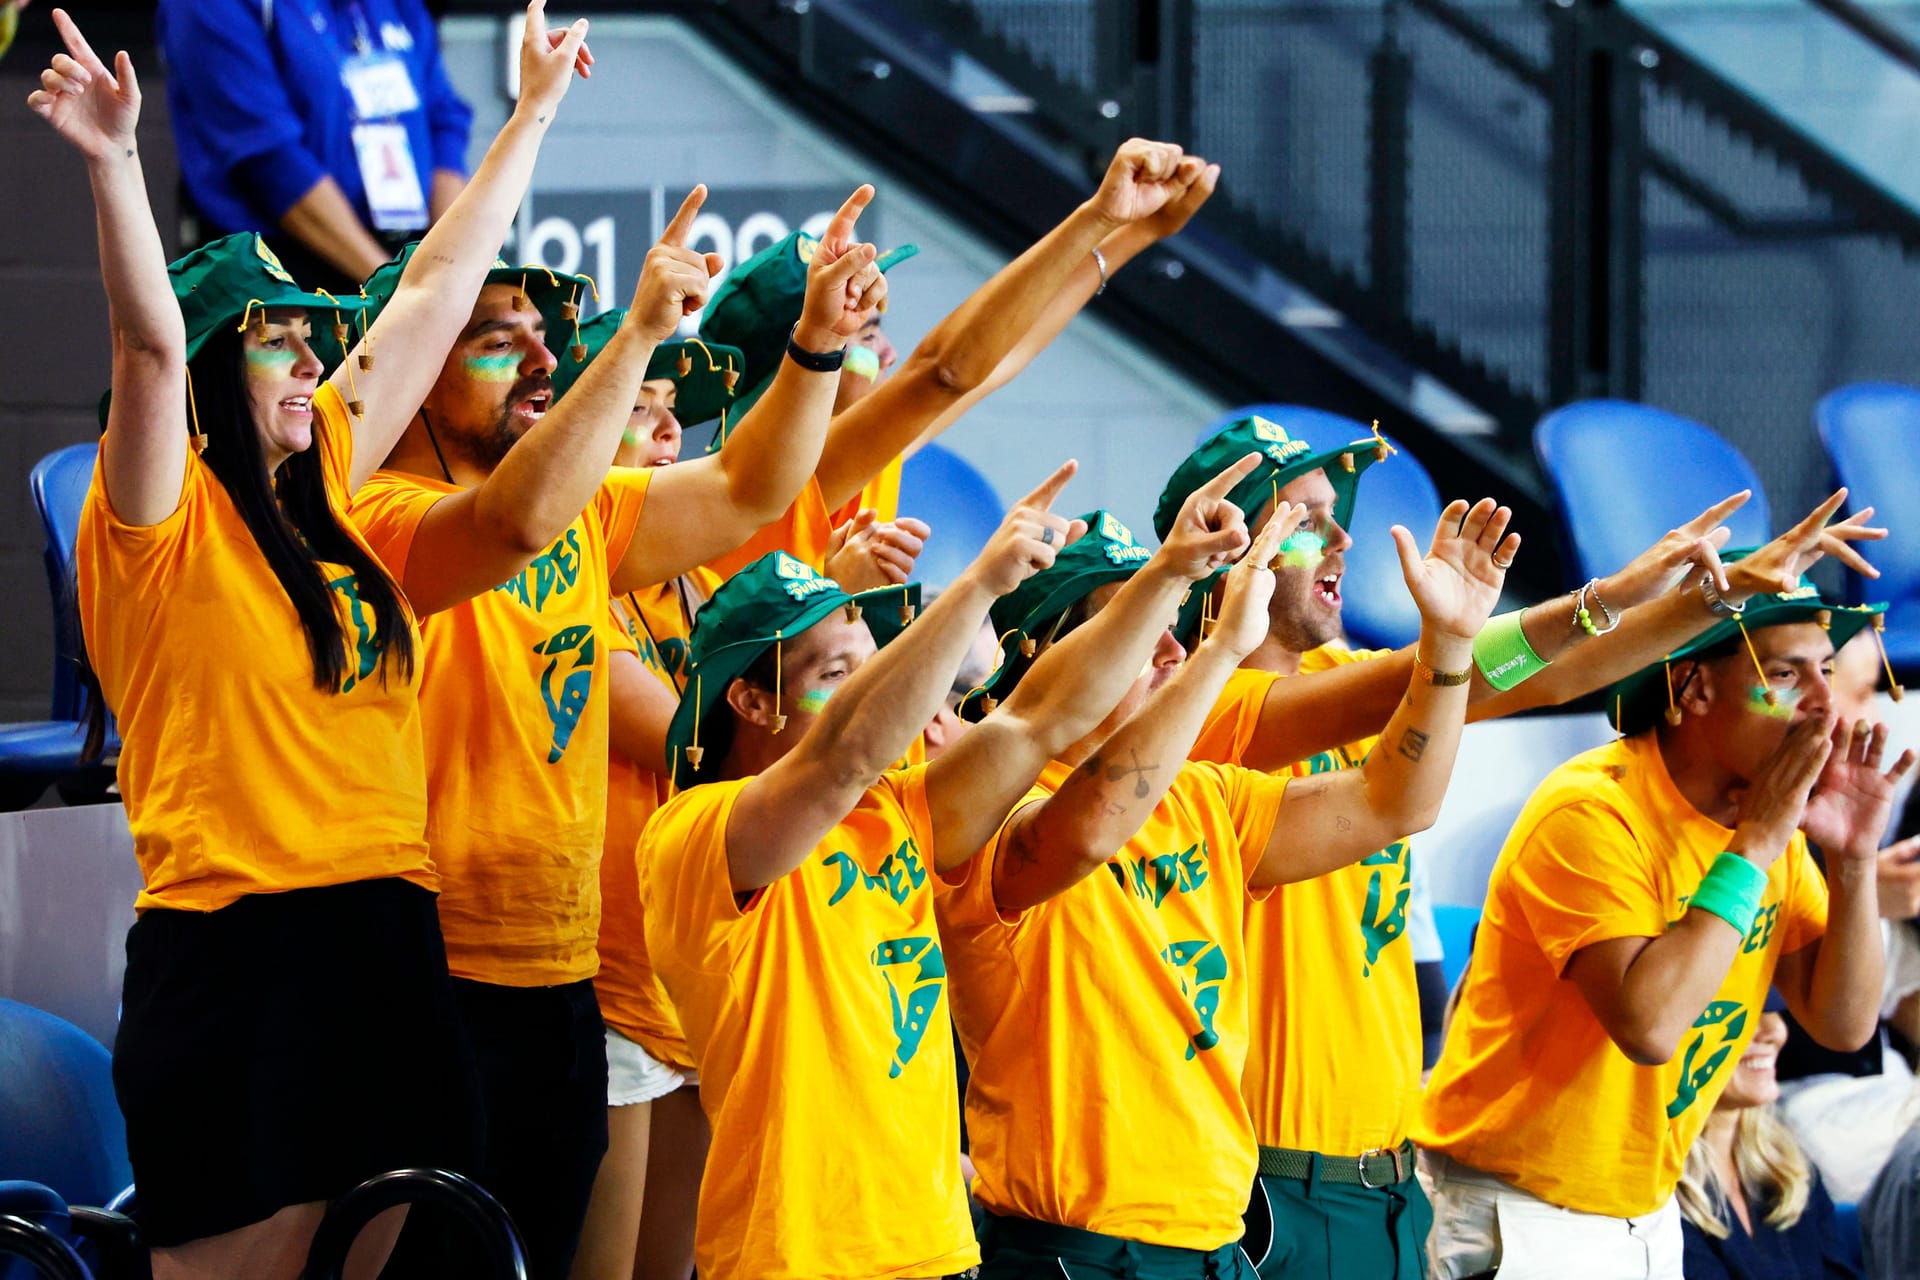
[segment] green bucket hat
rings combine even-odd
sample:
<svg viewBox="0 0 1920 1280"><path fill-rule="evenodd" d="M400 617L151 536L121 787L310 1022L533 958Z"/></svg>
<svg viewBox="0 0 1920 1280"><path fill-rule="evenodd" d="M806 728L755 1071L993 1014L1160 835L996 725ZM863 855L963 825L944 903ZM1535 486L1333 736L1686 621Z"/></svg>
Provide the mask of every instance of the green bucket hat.
<svg viewBox="0 0 1920 1280"><path fill-rule="evenodd" d="M169 280L182 314L186 337L186 358L190 361L224 323L243 330L256 309L297 308L312 311L335 306L330 296L302 291L274 253L257 234L242 231L211 242L168 264ZM98 402L98 415L104 430L111 393L110 389ZM317 352L324 317L313 316Z"/></svg>
<svg viewBox="0 0 1920 1280"><path fill-rule="evenodd" d="M1061 549L1051 566L1035 574L996 602L989 613L1002 650L1001 663L980 688L967 692L959 705L960 716L976 722L1013 691L1035 660L1042 645L1053 640L1068 610L1104 584L1128 580L1154 553L1138 543L1126 525L1104 508L1077 517L1087 523L1088 533ZM1199 607L1197 587L1182 605L1182 616Z"/></svg>
<svg viewBox="0 0 1920 1280"><path fill-rule="evenodd" d="M708 344L698 339L681 339L658 344L646 368L643 380L671 379L676 385L675 418L688 428L721 416L730 407L739 378L744 370L744 358L737 348ZM617 307L579 324L575 343L553 349L557 365L552 376L555 403L565 395L612 338L628 311ZM559 330L556 313L547 317L549 342Z"/></svg>
<svg viewBox="0 0 1920 1280"><path fill-rule="evenodd" d="M819 244L818 238L797 230L734 267L703 310L699 333L706 342L733 346L744 353L747 369L755 372L756 381L741 389L734 411L743 414L770 385L783 357L790 331L801 315L808 270ZM919 254L918 246L907 243L879 256L875 265L883 272Z"/></svg>
<svg viewBox="0 0 1920 1280"><path fill-rule="evenodd" d="M881 648L896 638L919 610L921 587L916 582L849 595L838 583L782 550L760 557L721 586L697 614L688 647L685 692L671 721L666 740L668 768L675 786L683 789L699 783L704 757L698 741L700 721L715 714L733 680L784 639L795 638L837 610L858 609Z"/></svg>
<svg viewBox="0 0 1920 1280"><path fill-rule="evenodd" d="M1257 415L1236 419L1206 441L1179 465L1163 490L1153 518L1156 535L1164 540L1186 499L1249 453L1261 453L1263 462L1230 492L1227 498L1249 515L1290 480L1324 469L1335 490L1334 518L1343 528L1348 526L1360 475L1375 462L1385 459L1394 449L1377 433L1336 449L1315 453L1306 441L1291 438L1283 427Z"/></svg>
<svg viewBox="0 0 1920 1280"><path fill-rule="evenodd" d="M316 316L313 346L330 373L341 364L352 344L365 334L397 290L403 271L422 242L413 240L363 282L358 294L318 305L337 309L331 323L323 328ZM484 285L516 284L549 321L548 347L560 352L562 336L550 330L556 318L568 329L577 329L579 312L589 297L597 300L597 289L590 277L555 272L540 265L514 267L498 257L485 278ZM374 352L363 352L362 368L368 367ZM351 321L359 321L356 337Z"/></svg>
<svg viewBox="0 0 1920 1280"><path fill-rule="evenodd" d="M1751 596L1741 616L1722 620L1670 653L1664 661L1649 666L1615 684L1608 699L1607 713L1611 723L1624 736L1634 736L1655 726L1670 707L1670 663L1710 650L1744 632L1793 623L1817 622L1827 630L1836 651L1870 623L1878 629L1887 606L1885 602L1852 606L1830 602L1822 597L1811 580L1803 575L1797 588L1787 593ZM1757 547L1722 551L1722 561L1732 563L1754 552Z"/></svg>

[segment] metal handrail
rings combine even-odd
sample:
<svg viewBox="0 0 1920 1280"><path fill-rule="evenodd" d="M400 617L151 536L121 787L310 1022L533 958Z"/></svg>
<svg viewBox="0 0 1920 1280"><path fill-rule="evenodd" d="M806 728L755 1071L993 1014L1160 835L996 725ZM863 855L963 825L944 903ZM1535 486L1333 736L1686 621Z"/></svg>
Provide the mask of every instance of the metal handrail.
<svg viewBox="0 0 1920 1280"><path fill-rule="evenodd" d="M42 1275L57 1280L93 1280L91 1273L71 1247L50 1229L27 1218L11 1214L0 1214L0 1257L12 1256L26 1261Z"/></svg>
<svg viewBox="0 0 1920 1280"><path fill-rule="evenodd" d="M303 1280L341 1280L349 1250L365 1226L386 1209L418 1203L431 1203L453 1209L482 1239L489 1260L497 1266L496 1274L514 1280L528 1280L528 1265L521 1235L503 1206L477 1183L457 1173L430 1169L406 1169L371 1177L334 1201L321 1222L310 1247Z"/></svg>
<svg viewBox="0 0 1920 1280"><path fill-rule="evenodd" d="M1897 30L1875 15L1849 0L1808 0L1809 4L1828 14L1868 42L1915 73L1920 75L1920 48Z"/></svg>

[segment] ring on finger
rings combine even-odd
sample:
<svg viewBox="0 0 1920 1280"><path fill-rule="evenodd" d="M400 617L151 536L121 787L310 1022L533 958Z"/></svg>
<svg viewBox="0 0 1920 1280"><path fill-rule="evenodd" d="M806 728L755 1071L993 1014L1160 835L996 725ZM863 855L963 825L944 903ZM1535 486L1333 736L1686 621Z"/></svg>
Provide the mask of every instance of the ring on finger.
<svg viewBox="0 0 1920 1280"><path fill-rule="evenodd" d="M1513 563L1513 557L1503 559L1497 556L1492 558L1492 562L1495 567L1503 571L1510 569Z"/></svg>
<svg viewBox="0 0 1920 1280"><path fill-rule="evenodd" d="M1043 526L1041 533L1041 541L1044 546L1053 546L1055 539L1055 530L1050 526Z"/></svg>

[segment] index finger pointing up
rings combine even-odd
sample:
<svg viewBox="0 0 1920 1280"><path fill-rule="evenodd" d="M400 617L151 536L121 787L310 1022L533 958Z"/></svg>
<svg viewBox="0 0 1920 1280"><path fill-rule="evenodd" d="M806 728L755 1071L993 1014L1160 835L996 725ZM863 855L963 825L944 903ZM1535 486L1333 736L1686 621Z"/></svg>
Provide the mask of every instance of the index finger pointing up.
<svg viewBox="0 0 1920 1280"><path fill-rule="evenodd" d="M686 197L679 209L665 228L659 240L659 244L680 247L686 245L693 223L703 205L708 189L702 184L698 184Z"/></svg>
<svg viewBox="0 0 1920 1280"><path fill-rule="evenodd" d="M1230 467L1219 473L1198 490L1197 494L1203 498L1217 499L1225 497L1260 464L1263 455L1257 452L1249 452Z"/></svg>
<svg viewBox="0 0 1920 1280"><path fill-rule="evenodd" d="M1070 459L1064 463L1045 481L1031 493L1021 500L1018 505L1035 509L1042 512L1049 511L1051 506L1077 470L1077 460Z"/></svg>
<svg viewBox="0 0 1920 1280"><path fill-rule="evenodd" d="M107 70L104 64L92 48L68 13L63 9L56 8L52 13L53 20L70 54L88 70L104 74Z"/></svg>
<svg viewBox="0 0 1920 1280"><path fill-rule="evenodd" d="M859 217L875 195L875 188L870 184L861 184L847 199L833 217L821 238L823 243L837 251L842 249L851 241Z"/></svg>

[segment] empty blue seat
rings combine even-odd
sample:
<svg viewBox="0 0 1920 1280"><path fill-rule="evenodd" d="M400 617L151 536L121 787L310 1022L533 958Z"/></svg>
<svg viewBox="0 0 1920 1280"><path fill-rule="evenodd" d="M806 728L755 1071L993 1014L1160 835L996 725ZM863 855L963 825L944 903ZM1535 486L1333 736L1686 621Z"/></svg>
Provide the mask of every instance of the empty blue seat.
<svg viewBox="0 0 1920 1280"><path fill-rule="evenodd" d="M1886 640L1889 656L1898 669L1920 669L1920 389L1893 383L1861 383L1842 388L1823 397L1814 410L1815 426L1841 483L1849 489L1849 509L1876 508L1873 522L1890 530L1886 541L1859 544L1860 551L1882 576L1869 580L1849 573L1849 593L1854 602L1888 600Z"/></svg>
<svg viewBox="0 0 1920 1280"><path fill-rule="evenodd" d="M1773 536L1766 497L1755 469L1729 442L1702 425L1655 408L1615 399L1576 402L1544 416L1534 431L1535 451L1557 498L1570 575L1579 582L1614 572L1677 526L1740 489L1752 489L1753 497L1727 520L1733 547L1761 545Z"/></svg>
<svg viewBox="0 0 1920 1280"><path fill-rule="evenodd" d="M1467 966L1474 942L1474 937L1482 915L1482 908L1457 904L1435 904L1433 911L1443 950L1443 977L1450 991L1457 985Z"/></svg>
<svg viewBox="0 0 1920 1280"><path fill-rule="evenodd" d="M0 1128L0 1177L29 1180L49 1187L68 1204L106 1206L132 1182L123 1121L113 1090L110 1055L96 1040L63 1019L15 1001L0 999Z"/></svg>
<svg viewBox="0 0 1920 1280"><path fill-rule="evenodd" d="M986 545L1005 516L1006 508L991 485L979 471L952 451L930 443L911 456L903 465L898 513L925 521L933 532L915 568L915 579L931 587L942 587L958 576Z"/></svg>
<svg viewBox="0 0 1920 1280"><path fill-rule="evenodd" d="M1398 454L1368 469L1360 481L1352 516L1354 546L1347 551L1342 610L1343 625L1351 644L1366 648L1396 648L1415 642L1420 628L1419 612L1405 586L1397 554L1388 530L1396 523L1408 527L1423 547L1431 536L1444 504L1429 473L1410 453L1396 443ZM1371 436L1371 427L1333 413L1297 405L1265 404L1242 407L1208 427L1202 441L1233 421L1253 413L1285 428L1293 438L1306 440L1317 453Z"/></svg>

